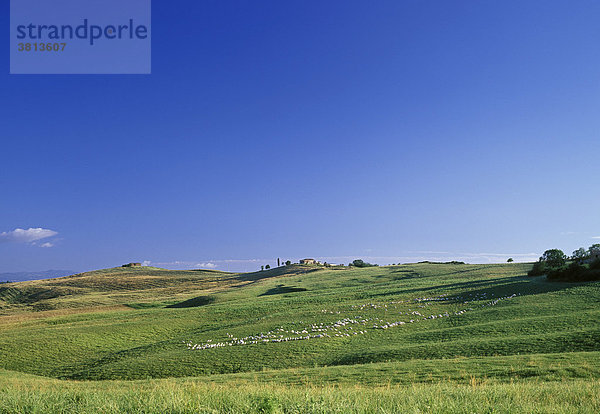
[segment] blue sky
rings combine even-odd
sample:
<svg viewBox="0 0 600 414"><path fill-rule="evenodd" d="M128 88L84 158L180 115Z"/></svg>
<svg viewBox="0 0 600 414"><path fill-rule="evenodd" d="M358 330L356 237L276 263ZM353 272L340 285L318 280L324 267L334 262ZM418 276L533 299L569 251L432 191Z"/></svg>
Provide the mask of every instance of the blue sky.
<svg viewBox="0 0 600 414"><path fill-rule="evenodd" d="M278 258L314 257L347 262L358 256L381 264L428 259L462 259L478 262L533 259L547 248L558 247L568 252L599 241L600 227L598 179L600 146L600 3L593 1L502 1L377 1L285 2L155 1L152 8L152 75L9 75L9 43L0 41L0 142L0 272L65 268L80 271L140 261L171 268L206 266L232 270L253 270ZM5 3L0 24L8 28L8 7Z"/></svg>

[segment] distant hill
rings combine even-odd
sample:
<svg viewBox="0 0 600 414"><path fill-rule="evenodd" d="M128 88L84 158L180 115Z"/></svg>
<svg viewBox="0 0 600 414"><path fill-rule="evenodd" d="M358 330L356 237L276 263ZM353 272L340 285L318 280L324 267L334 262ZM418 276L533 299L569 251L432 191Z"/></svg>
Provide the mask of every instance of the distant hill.
<svg viewBox="0 0 600 414"><path fill-rule="evenodd" d="M242 274L203 269L193 270L171 270L148 266L138 267L117 267L74 274L69 271L67 276L50 278L46 276L45 280L22 280L18 282L0 284L0 312L24 310L45 310L99 306L127 305L139 308L150 306L158 306L174 305L199 296L205 296L227 288L244 286L256 283L264 279L276 278L313 272L320 270L311 267L295 265L258 272ZM0 281L14 280L14 277L8 277Z"/></svg>
<svg viewBox="0 0 600 414"><path fill-rule="evenodd" d="M8 281L13 282L36 280L54 278L62 277L74 274L76 272L72 270L44 270L46 271L30 272L14 272L0 273L0 282Z"/></svg>

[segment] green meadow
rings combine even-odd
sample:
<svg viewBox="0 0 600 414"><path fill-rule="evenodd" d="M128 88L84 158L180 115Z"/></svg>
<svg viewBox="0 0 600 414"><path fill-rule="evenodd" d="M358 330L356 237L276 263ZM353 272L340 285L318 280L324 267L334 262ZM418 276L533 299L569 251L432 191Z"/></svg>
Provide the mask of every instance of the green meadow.
<svg viewBox="0 0 600 414"><path fill-rule="evenodd" d="M600 412L600 282L574 283L550 282L544 277L527 277L531 264L478 265L422 263L396 266L358 268L291 265L261 272L238 274L210 271L173 271L156 268L113 268L50 280L0 284L0 412L174 412L382 412Z"/></svg>

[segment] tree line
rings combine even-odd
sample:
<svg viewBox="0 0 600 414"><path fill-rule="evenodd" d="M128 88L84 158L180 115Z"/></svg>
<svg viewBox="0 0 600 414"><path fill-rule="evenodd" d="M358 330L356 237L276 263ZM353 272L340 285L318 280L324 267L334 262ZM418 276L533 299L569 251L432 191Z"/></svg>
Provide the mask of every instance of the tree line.
<svg viewBox="0 0 600 414"><path fill-rule="evenodd" d="M561 249L554 249L546 250L528 273L529 276L535 276L546 275L548 280L579 281L587 281L600 280L600 244L594 244L587 249L581 248L574 251L571 256L567 256Z"/></svg>

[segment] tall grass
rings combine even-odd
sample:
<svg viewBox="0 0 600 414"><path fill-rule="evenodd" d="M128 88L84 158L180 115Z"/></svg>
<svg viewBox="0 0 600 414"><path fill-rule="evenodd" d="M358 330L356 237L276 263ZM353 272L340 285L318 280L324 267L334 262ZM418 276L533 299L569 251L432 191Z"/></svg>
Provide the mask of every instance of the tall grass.
<svg viewBox="0 0 600 414"><path fill-rule="evenodd" d="M482 382L475 380L467 385L441 383L425 385L374 387L351 386L303 387L286 387L275 385L245 385L234 387L224 384L206 384L201 381L152 380L148 381L83 383L46 380L14 379L10 384L0 381L0 412L8 414L17 413L202 413L427 413L584 413L596 414L600 411L600 381L537 382L529 381L504 384Z"/></svg>

